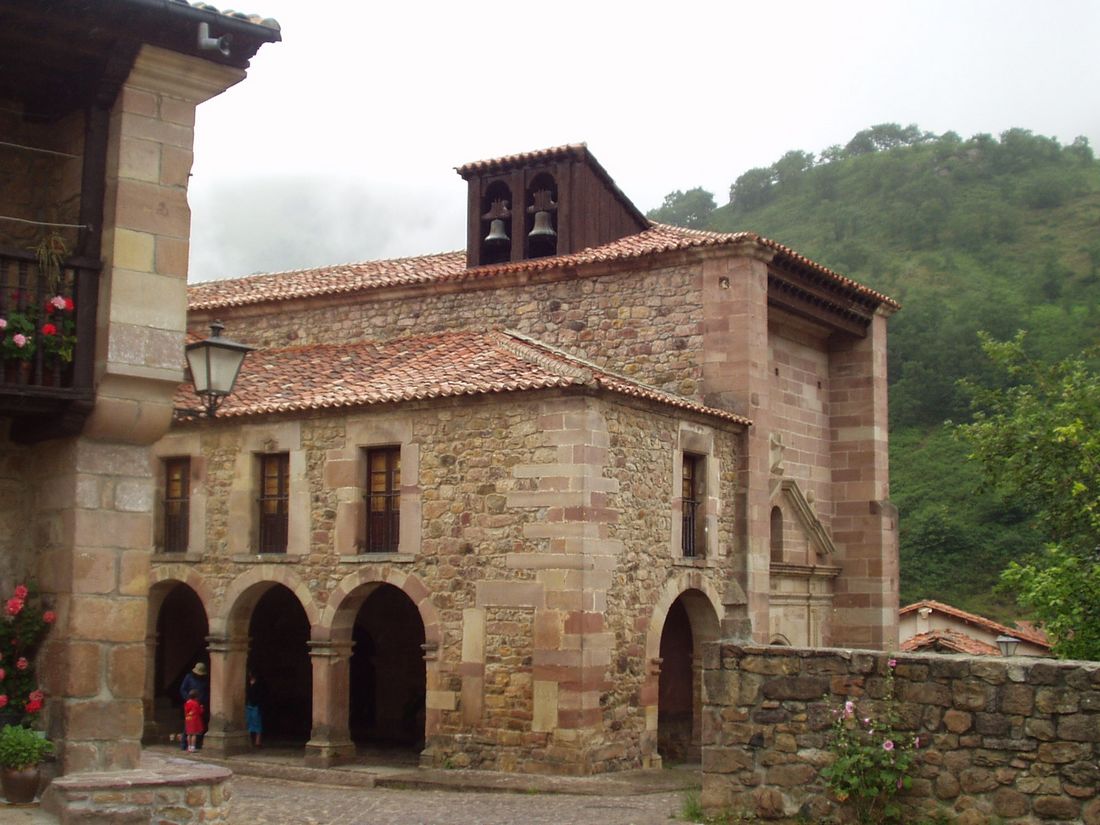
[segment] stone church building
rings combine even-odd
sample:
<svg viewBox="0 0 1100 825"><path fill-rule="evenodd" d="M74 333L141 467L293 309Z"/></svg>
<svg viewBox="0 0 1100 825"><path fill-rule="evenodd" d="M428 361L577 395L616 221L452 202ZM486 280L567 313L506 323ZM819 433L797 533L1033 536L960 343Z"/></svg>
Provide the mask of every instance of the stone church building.
<svg viewBox="0 0 1100 825"><path fill-rule="evenodd" d="M311 765L347 760L361 747L413 749L425 765L592 774L699 756L701 644L725 635L775 644L889 648L897 644L896 514L888 499L886 322L898 306L890 299L755 233L717 234L651 224L583 145L571 145L459 166L468 194L467 248L458 252L255 276L190 286L188 333L201 338L219 320L226 336L252 346L233 393L212 418L181 414L154 447L155 534L147 603L144 715L148 737L176 729L178 682L197 660L210 663L212 715L207 747L231 752L247 748L243 685L250 669L267 685L269 736L301 745ZM186 385L175 395L177 409L199 406Z"/></svg>

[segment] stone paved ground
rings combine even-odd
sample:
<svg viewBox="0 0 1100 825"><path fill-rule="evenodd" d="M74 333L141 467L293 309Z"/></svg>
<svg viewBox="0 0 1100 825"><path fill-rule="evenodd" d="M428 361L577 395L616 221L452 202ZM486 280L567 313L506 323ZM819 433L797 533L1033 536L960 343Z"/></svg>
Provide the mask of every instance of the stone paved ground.
<svg viewBox="0 0 1100 825"><path fill-rule="evenodd" d="M238 775L234 777L231 813L227 825L586 825L669 825L681 809L683 792L619 796L602 796L540 793L528 794L339 787Z"/></svg>

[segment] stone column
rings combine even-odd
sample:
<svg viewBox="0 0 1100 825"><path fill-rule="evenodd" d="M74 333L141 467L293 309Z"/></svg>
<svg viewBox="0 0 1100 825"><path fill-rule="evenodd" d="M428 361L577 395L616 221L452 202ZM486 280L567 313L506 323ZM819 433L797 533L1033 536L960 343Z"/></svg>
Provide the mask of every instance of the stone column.
<svg viewBox="0 0 1100 825"><path fill-rule="evenodd" d="M887 312L879 310L865 338L841 342L830 354L830 413L834 420L832 454L835 509L832 534L842 549L842 573L837 579L830 645L893 650L898 643L898 576L897 511L889 500L886 335Z"/></svg>
<svg viewBox="0 0 1100 825"><path fill-rule="evenodd" d="M734 411L753 420L745 435L740 476L744 499L737 506L739 546L736 550L744 560L737 580L747 600L747 612L754 640L766 644L769 618L770 567L770 501L769 478L770 437L772 432L768 345L767 263L772 257L770 251L746 243L743 257L732 258L725 256L704 261L702 272L704 341L702 394L705 402Z"/></svg>
<svg viewBox="0 0 1100 825"><path fill-rule="evenodd" d="M37 522L40 582L44 593L56 605L59 619L42 656L43 681L49 697L45 718L50 736L57 741L62 772L133 769L140 761L146 667L147 609L155 485L149 445L168 431L174 391L182 377L190 216L186 196L196 106L242 79L244 71L146 45L140 52L110 112L107 153L95 365L96 403L80 438L51 442L39 448Z"/></svg>
<svg viewBox="0 0 1100 825"><path fill-rule="evenodd" d="M320 640L308 642L313 674L312 727L311 736L305 747L305 764L314 767L327 767L354 758L355 747L349 736L348 720L350 693L350 660L354 642L348 641Z"/></svg>
<svg viewBox="0 0 1100 825"><path fill-rule="evenodd" d="M249 750L250 742L245 725L244 697L249 640L209 636L207 642L210 659L210 721L208 730L204 738L204 748L215 754L226 755Z"/></svg>
<svg viewBox="0 0 1100 825"><path fill-rule="evenodd" d="M158 639L158 634L152 633L146 636L145 645L145 660L146 664L143 697L143 714L144 718L143 733L143 740L147 742L156 741L156 737L161 733L157 726L155 707L155 658Z"/></svg>

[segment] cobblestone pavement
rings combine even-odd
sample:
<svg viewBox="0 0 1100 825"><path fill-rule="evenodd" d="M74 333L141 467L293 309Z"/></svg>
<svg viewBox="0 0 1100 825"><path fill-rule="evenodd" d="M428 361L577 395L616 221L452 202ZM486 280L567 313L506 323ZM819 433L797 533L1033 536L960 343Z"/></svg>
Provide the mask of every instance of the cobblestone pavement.
<svg viewBox="0 0 1100 825"><path fill-rule="evenodd" d="M681 809L683 792L619 796L603 796L538 793L534 794L347 788L237 775L233 780L231 810L227 825L586 825L669 825Z"/></svg>

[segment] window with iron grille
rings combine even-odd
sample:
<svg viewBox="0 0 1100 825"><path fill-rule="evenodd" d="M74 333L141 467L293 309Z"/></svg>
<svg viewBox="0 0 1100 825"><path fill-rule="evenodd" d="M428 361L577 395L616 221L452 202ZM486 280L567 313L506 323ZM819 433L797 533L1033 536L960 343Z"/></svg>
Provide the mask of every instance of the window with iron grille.
<svg viewBox="0 0 1100 825"><path fill-rule="evenodd" d="M388 552L397 552L399 545L400 497L400 447L371 448L367 452L367 482L366 505L367 519L365 552L371 553Z"/></svg>
<svg viewBox="0 0 1100 825"><path fill-rule="evenodd" d="M170 458L164 461L165 481L163 509L163 551L167 553L182 553L187 551L189 542L190 466L190 458Z"/></svg>
<svg viewBox="0 0 1100 825"><path fill-rule="evenodd" d="M704 531L704 513L702 505L704 491L705 467L705 457L684 452L682 463L682 552L684 557L702 556L705 550Z"/></svg>
<svg viewBox="0 0 1100 825"><path fill-rule="evenodd" d="M283 553L287 551L288 531L289 453L279 453L277 454L264 454L259 456L260 472L259 519L259 553Z"/></svg>

